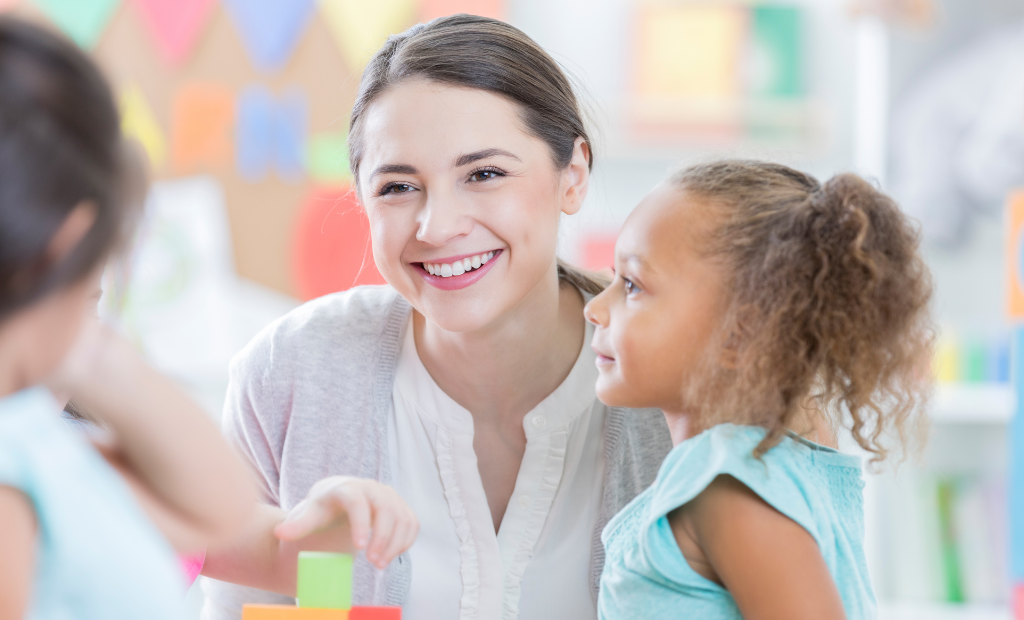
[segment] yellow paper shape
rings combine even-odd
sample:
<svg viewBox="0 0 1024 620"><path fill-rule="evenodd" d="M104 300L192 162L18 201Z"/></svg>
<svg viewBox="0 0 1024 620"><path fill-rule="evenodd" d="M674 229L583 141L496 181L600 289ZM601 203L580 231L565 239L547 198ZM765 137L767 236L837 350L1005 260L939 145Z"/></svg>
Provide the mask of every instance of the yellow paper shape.
<svg viewBox="0 0 1024 620"><path fill-rule="evenodd" d="M166 160L167 151L165 137L158 123L141 90L136 86L132 85L123 90L120 97L121 121L122 132L127 137L137 139L149 157L151 166L155 170L162 168Z"/></svg>
<svg viewBox="0 0 1024 620"><path fill-rule="evenodd" d="M412 0L318 0L320 10L341 51L352 69L361 71L376 52L391 34L400 33L415 22L417 11L416 3Z"/></svg>
<svg viewBox="0 0 1024 620"><path fill-rule="evenodd" d="M740 77L740 60L748 26L746 13L740 7L706 4L677 6L643 6L639 10L636 57L636 82L638 95L684 99L701 98L731 98L739 95Z"/></svg>
<svg viewBox="0 0 1024 620"><path fill-rule="evenodd" d="M937 344L934 361L934 373L938 382L943 383L952 383L960 380L959 371L959 348L955 338L944 334Z"/></svg>

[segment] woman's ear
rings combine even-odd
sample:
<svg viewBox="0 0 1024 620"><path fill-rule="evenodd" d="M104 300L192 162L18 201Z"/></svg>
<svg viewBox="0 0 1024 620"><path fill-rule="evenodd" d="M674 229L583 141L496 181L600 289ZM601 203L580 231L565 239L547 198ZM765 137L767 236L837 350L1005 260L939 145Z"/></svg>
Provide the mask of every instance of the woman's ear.
<svg viewBox="0 0 1024 620"><path fill-rule="evenodd" d="M572 158L568 166L562 173L563 201L561 211L567 215L573 215L579 211L587 194L589 184L590 170L589 162L591 157L590 146L581 136L575 139Z"/></svg>

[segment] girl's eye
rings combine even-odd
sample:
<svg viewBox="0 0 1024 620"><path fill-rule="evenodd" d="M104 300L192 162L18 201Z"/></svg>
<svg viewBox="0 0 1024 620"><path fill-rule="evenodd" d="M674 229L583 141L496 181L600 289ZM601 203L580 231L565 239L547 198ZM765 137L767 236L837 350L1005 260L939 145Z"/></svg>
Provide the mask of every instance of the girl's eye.
<svg viewBox="0 0 1024 620"><path fill-rule="evenodd" d="M630 280L623 277L625 291L628 296L636 292L638 292L641 290Z"/></svg>
<svg viewBox="0 0 1024 620"><path fill-rule="evenodd" d="M404 183L399 183L389 183L384 186L378 191L378 195L382 196L390 194L406 193L413 190L411 185Z"/></svg>
<svg viewBox="0 0 1024 620"><path fill-rule="evenodd" d="M501 176L505 176L504 172L496 168L484 168L482 169L476 170L470 173L469 178L470 182L478 182L487 181Z"/></svg>

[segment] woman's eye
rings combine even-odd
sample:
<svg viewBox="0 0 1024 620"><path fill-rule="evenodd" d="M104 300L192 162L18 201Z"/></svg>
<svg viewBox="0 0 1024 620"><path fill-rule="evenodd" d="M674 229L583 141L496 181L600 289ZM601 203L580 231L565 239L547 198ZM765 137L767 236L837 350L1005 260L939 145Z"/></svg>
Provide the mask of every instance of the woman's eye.
<svg viewBox="0 0 1024 620"><path fill-rule="evenodd" d="M502 172L496 169L483 169L472 172L468 178L472 182L478 182L487 181L504 175Z"/></svg>
<svg viewBox="0 0 1024 620"><path fill-rule="evenodd" d="M383 196L389 194L406 193L412 190L412 186L404 183L389 183L380 189L378 193L379 196Z"/></svg>

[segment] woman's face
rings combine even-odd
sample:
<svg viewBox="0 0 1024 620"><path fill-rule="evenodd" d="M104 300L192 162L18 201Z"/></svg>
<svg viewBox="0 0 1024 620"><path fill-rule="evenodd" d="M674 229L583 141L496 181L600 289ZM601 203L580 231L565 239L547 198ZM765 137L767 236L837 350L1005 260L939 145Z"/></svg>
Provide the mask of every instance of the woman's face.
<svg viewBox="0 0 1024 620"><path fill-rule="evenodd" d="M565 170L557 169L547 144L525 131L517 104L482 90L449 87L423 80L411 80L388 90L370 105L363 119L364 153L359 172L359 193L370 223L375 263L384 278L426 318L448 331L473 332L495 322L530 296L548 278L554 279L559 214L575 214L584 198L589 177L586 146L578 138L573 161Z"/></svg>

